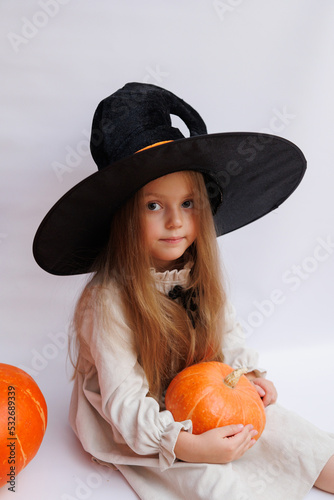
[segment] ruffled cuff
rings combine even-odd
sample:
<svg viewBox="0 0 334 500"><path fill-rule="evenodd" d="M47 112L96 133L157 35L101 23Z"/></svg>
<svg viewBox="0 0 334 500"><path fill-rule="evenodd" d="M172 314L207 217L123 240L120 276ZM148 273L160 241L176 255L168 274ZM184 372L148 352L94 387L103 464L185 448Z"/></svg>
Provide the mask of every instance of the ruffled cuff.
<svg viewBox="0 0 334 500"><path fill-rule="evenodd" d="M254 373L254 376L257 378L261 377L264 378L266 377L267 371L263 369L259 368L255 368L255 366L251 363L244 363L236 361L233 365L232 364L233 369L238 369L243 367L247 368L247 373Z"/></svg>
<svg viewBox="0 0 334 500"><path fill-rule="evenodd" d="M254 372L256 377L265 377L267 372L267 371L263 369L258 367L258 354L254 349L241 347L235 348L227 349L223 351L224 357L224 362L229 365L234 369L242 368L243 367L247 368L247 372Z"/></svg>
<svg viewBox="0 0 334 500"><path fill-rule="evenodd" d="M254 370L250 370L249 372L253 372L256 378L262 377L260 378L265 378L267 374L267 371L266 370L258 369L252 369Z"/></svg>
<svg viewBox="0 0 334 500"><path fill-rule="evenodd" d="M161 437L159 449L159 465L161 472L172 466L176 459L176 456L174 452L174 448L180 432L184 430L191 433L192 431L192 424L191 420L186 420L182 422L171 422L166 428Z"/></svg>

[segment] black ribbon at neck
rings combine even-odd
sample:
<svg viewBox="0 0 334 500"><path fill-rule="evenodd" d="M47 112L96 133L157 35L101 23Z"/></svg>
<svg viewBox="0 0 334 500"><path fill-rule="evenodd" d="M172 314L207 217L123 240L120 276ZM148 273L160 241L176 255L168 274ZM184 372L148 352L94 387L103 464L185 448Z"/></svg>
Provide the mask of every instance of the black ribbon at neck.
<svg viewBox="0 0 334 500"><path fill-rule="evenodd" d="M196 291L193 289L189 289L185 290L181 285L176 285L169 291L168 296L173 300L180 299L181 304L185 309L189 318L191 321L193 328L195 328L195 314L197 310L196 297Z"/></svg>

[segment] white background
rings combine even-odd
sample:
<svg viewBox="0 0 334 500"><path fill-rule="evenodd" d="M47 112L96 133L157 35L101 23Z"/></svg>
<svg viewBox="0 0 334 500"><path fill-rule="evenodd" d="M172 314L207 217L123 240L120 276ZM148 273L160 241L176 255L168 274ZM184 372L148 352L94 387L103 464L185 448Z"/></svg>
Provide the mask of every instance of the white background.
<svg viewBox="0 0 334 500"><path fill-rule="evenodd" d="M67 417L71 389L69 364L66 359L66 333L75 301L86 277L54 277L42 271L34 261L31 248L35 231L45 214L61 195L96 169L87 149L92 116L99 101L130 81L148 82L165 87L190 103L203 116L210 132L267 130L295 142L303 151L308 161L308 169L302 184L284 205L266 217L219 240L232 299L244 324L249 344L261 352L261 364L278 387L280 403L295 410L323 429L333 431L334 398L331 386L333 378L334 212L333 189L333 92L334 4L332 0L165 0L117 1L59 0L2 0L0 10L1 49L1 155L0 178L1 361L21 367L34 376L46 398L49 412L48 429L38 454L17 478L15 495L4 486L0 492L0 499L132 499L137 497L118 472L112 472L92 464L69 428ZM318 500L333 497L313 489L306 498ZM279 303L272 302L279 295Z"/></svg>

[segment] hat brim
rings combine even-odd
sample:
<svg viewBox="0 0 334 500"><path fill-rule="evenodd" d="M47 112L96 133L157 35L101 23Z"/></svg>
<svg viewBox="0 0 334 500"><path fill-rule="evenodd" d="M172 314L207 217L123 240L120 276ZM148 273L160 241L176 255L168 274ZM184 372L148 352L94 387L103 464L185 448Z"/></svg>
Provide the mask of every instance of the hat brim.
<svg viewBox="0 0 334 500"><path fill-rule="evenodd" d="M188 170L195 170L211 176L219 186L223 194L221 203L214 217L218 237L253 222L279 206L296 189L306 171L306 160L299 148L288 140L268 134L238 132L202 135L173 141L138 153L118 161L86 178L65 194L51 209L40 224L33 243L33 254L38 264L47 272L57 275L75 275L89 272L95 259L108 240L111 219L116 210L137 191L150 181L173 172Z"/></svg>

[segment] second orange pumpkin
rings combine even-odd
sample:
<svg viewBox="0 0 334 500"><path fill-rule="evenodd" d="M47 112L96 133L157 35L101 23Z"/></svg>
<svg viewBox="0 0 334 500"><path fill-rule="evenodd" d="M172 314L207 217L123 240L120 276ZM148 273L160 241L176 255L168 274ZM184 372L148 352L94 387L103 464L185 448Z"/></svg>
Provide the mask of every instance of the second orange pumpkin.
<svg viewBox="0 0 334 500"><path fill-rule="evenodd" d="M44 436L47 424L47 406L43 395L37 384L30 375L19 368L11 365L0 363L0 487L6 485L15 493L16 477L19 473L36 455Z"/></svg>
<svg viewBox="0 0 334 500"><path fill-rule="evenodd" d="M263 402L254 386L240 370L233 370L230 366L219 362L204 362L190 366L178 374L172 381L167 390L165 400L167 410L171 411L175 421L192 420L194 434L200 434L213 428L234 424L252 424L258 433L255 439L259 438L264 429L266 420Z"/></svg>

